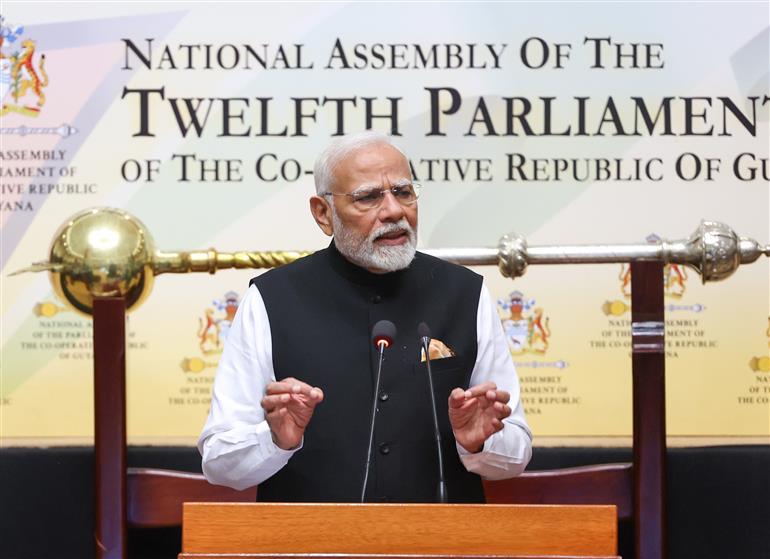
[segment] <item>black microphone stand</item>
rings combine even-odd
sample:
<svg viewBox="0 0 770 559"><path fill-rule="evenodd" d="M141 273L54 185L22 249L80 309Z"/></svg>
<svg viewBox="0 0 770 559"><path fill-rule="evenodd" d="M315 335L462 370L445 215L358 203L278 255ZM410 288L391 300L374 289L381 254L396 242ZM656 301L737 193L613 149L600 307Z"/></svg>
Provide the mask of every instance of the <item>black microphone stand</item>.
<svg viewBox="0 0 770 559"><path fill-rule="evenodd" d="M448 503L448 492L444 476L443 457L440 432L438 424L437 412L430 360L429 349L430 339L430 335L421 335L421 344L425 355L432 409L434 427L434 431L437 448L439 475L439 479L437 493L437 499L439 503ZM420 327L425 326L424 330L427 330L427 325L421 323Z"/></svg>
<svg viewBox="0 0 770 559"><path fill-rule="evenodd" d="M392 343L396 332L395 326L390 321L380 321L373 327L373 340L375 344L379 349L379 358L377 371L375 381L369 439L367 451L367 456L361 494L361 502L364 503L367 486L370 467L374 434L377 405L384 352Z"/></svg>

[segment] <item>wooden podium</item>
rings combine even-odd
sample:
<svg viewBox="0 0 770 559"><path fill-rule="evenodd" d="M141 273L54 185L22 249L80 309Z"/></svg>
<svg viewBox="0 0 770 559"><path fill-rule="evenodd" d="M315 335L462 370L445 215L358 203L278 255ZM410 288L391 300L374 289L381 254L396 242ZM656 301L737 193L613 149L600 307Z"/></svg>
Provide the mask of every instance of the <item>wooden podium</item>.
<svg viewBox="0 0 770 559"><path fill-rule="evenodd" d="M585 558L604 559L617 558L617 519L615 506L602 505L459 505L423 504L299 504L277 503L185 503L183 510L183 530L181 559L273 558L294 559L307 558L362 559L405 558L511 558L543 559L550 558Z"/></svg>

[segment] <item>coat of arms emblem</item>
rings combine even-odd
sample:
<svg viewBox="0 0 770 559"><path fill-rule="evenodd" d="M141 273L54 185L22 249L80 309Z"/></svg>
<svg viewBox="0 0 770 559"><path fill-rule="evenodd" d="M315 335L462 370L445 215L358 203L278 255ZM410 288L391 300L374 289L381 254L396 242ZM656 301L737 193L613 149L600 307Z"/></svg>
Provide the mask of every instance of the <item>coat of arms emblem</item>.
<svg viewBox="0 0 770 559"><path fill-rule="evenodd" d="M501 320L510 351L514 356L526 353L545 354L548 349L551 332L549 326L549 318L545 316L542 308L535 306L535 299L525 299L524 294L518 291L514 291L505 299L498 300L498 306L501 316Z"/></svg>
<svg viewBox="0 0 770 559"><path fill-rule="evenodd" d="M38 116L46 100L44 89L49 83L49 78L45 68L45 55L36 55L36 42L31 39L22 39L24 27L6 24L4 18L0 17L0 97L2 104L0 108L0 115L5 115L12 112L34 117Z"/></svg>
<svg viewBox="0 0 770 559"><path fill-rule="evenodd" d="M199 329L197 334L199 341L199 346L203 354L221 353L224 342L238 307L238 294L232 291L225 294L223 299L212 301L212 307L205 309L205 316L199 319Z"/></svg>
<svg viewBox="0 0 770 559"><path fill-rule="evenodd" d="M200 373L206 369L217 367L217 361L209 361L205 359L212 359L223 351L225 341L239 305L239 294L233 291L228 291L221 299L213 300L212 305L204 310L203 316L199 317L197 334L198 346L203 357L185 357L180 364L183 371L187 373Z"/></svg>

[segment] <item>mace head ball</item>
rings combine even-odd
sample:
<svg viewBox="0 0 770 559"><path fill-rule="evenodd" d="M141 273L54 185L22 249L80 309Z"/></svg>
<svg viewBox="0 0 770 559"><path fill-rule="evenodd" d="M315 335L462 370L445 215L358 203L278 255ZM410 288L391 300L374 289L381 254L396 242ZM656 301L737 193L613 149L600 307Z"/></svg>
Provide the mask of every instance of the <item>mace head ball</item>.
<svg viewBox="0 0 770 559"><path fill-rule="evenodd" d="M58 231L52 244L49 257L51 282L58 296L79 312L91 315L94 297L120 296L125 298L127 308L135 307L146 298L152 287L154 277L152 264L155 247L147 228L136 218L123 210L110 208L93 208L80 213L70 218Z"/></svg>

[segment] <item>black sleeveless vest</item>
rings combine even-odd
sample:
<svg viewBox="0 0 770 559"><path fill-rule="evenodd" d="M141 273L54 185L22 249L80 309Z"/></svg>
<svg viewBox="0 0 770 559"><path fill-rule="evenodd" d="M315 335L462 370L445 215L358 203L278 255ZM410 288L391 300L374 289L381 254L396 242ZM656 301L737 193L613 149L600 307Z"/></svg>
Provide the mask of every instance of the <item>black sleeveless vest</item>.
<svg viewBox="0 0 770 559"><path fill-rule="evenodd" d="M398 331L394 345L386 350L382 372L373 453L366 494L366 501L431 502L436 500L438 468L426 366L421 363L417 327L422 320L429 325L433 337L446 343L457 356L431 361L443 447L445 474L450 502L484 502L480 477L467 472L459 460L447 414L448 396L454 387L468 387L477 352L477 313L482 277L466 269L420 253L406 270L385 274L373 274L348 262L335 248L333 241L329 248L252 279L264 301L270 323L274 369L278 380L292 376L324 390L325 400L318 405L305 433L303 446L278 473L258 486L258 501L348 502L360 501L378 354L370 339L373 325L384 318L393 322Z"/></svg>

